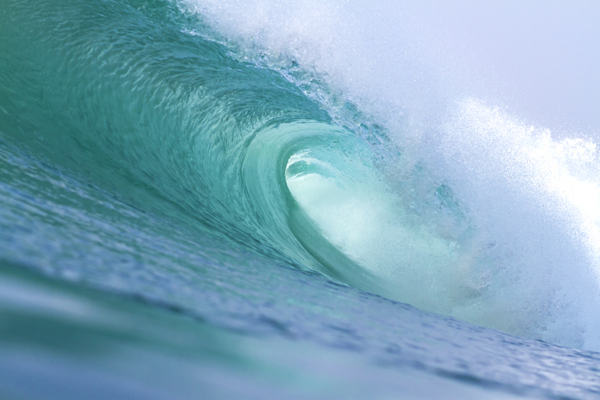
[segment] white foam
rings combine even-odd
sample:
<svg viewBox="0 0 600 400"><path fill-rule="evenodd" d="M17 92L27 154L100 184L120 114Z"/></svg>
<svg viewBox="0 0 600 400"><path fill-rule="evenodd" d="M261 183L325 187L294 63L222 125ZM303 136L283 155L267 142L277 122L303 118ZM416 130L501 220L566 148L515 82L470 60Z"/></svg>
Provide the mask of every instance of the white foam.
<svg viewBox="0 0 600 400"><path fill-rule="evenodd" d="M527 125L501 111L472 100L465 100L437 135L438 143L429 161L444 175L457 196L468 206L470 217L486 240L498 244L490 254L495 259L494 278L498 283L491 293L497 306L526 324L524 334L559 343L597 348L600 331L594 317L598 308L598 273L600 269L600 161L596 143L579 139L553 140L549 131ZM482 315L477 321L483 321L486 317Z"/></svg>

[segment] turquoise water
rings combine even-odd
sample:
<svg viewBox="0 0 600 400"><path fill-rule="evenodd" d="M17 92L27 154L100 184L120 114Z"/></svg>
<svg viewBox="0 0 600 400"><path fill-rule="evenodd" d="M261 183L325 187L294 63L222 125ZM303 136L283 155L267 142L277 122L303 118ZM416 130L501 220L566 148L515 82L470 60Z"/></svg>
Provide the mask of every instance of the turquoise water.
<svg viewBox="0 0 600 400"><path fill-rule="evenodd" d="M598 396L597 277L595 150L590 143L573 140L559 143L474 100L460 102L429 139L417 140L409 117L394 119L372 99L356 97L320 61L273 48L268 29L249 43L226 24L210 3L163 1L8 1L0 4L0 396L7 399L134 398L477 398L594 398ZM473 126L490 142L474 140ZM235 27L235 14L226 14Z"/></svg>

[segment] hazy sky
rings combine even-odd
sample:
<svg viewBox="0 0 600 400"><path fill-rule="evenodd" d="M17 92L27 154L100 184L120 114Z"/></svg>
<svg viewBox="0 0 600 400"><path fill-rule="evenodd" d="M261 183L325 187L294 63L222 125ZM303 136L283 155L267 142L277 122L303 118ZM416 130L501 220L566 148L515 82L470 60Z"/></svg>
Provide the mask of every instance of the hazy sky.
<svg viewBox="0 0 600 400"><path fill-rule="evenodd" d="M600 1L500 1L456 0L451 2L443 1L429 1L415 6L416 17L426 24L456 52L493 81L494 89L509 107L510 113L558 131L562 130L572 134L582 133L600 137Z"/></svg>

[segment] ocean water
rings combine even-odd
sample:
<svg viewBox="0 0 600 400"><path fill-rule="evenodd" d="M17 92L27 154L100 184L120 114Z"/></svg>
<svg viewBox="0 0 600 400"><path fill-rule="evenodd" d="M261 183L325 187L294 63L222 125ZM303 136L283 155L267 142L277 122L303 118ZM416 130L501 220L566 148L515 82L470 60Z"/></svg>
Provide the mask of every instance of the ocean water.
<svg viewBox="0 0 600 400"><path fill-rule="evenodd" d="M460 62L445 64L435 48L416 41L408 18L400 25L401 5L383 2L374 11L363 2L160 0L4 0L0 5L0 399L338 399L511 399L515 398L592 399L600 397L600 160L595 140L568 135L559 138L549 130L527 122L485 99L479 86L462 75ZM373 37L395 38L373 44Z"/></svg>

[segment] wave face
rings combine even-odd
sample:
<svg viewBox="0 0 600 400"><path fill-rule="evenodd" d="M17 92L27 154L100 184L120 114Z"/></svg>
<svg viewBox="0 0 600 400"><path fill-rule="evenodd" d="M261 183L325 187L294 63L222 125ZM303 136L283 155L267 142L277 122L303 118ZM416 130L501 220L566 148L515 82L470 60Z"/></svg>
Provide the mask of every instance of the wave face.
<svg viewBox="0 0 600 400"><path fill-rule="evenodd" d="M428 315L368 293L514 335L572 347L600 350L598 271L600 267L600 164L595 142L578 139L554 140L548 131L527 124L472 97L458 96L459 74L452 78L438 66L438 56L397 29L395 5L377 5L386 20L374 25L369 8L345 3L166 1L10 1L0 4L0 238L1 263L23 265L50 276L175 308L227 329L255 332L269 330L328 344L335 330L347 346L368 346L347 332L372 340L371 351L378 354L389 345L386 338L401 322L431 318L439 329L462 329L457 321ZM344 312L357 322L351 330L332 329L329 318ZM500 344L509 336L469 327L459 338L493 336ZM429 369L452 368L434 356L414 355L413 362L426 362ZM395 35L399 41L372 48L372 38Z"/></svg>

